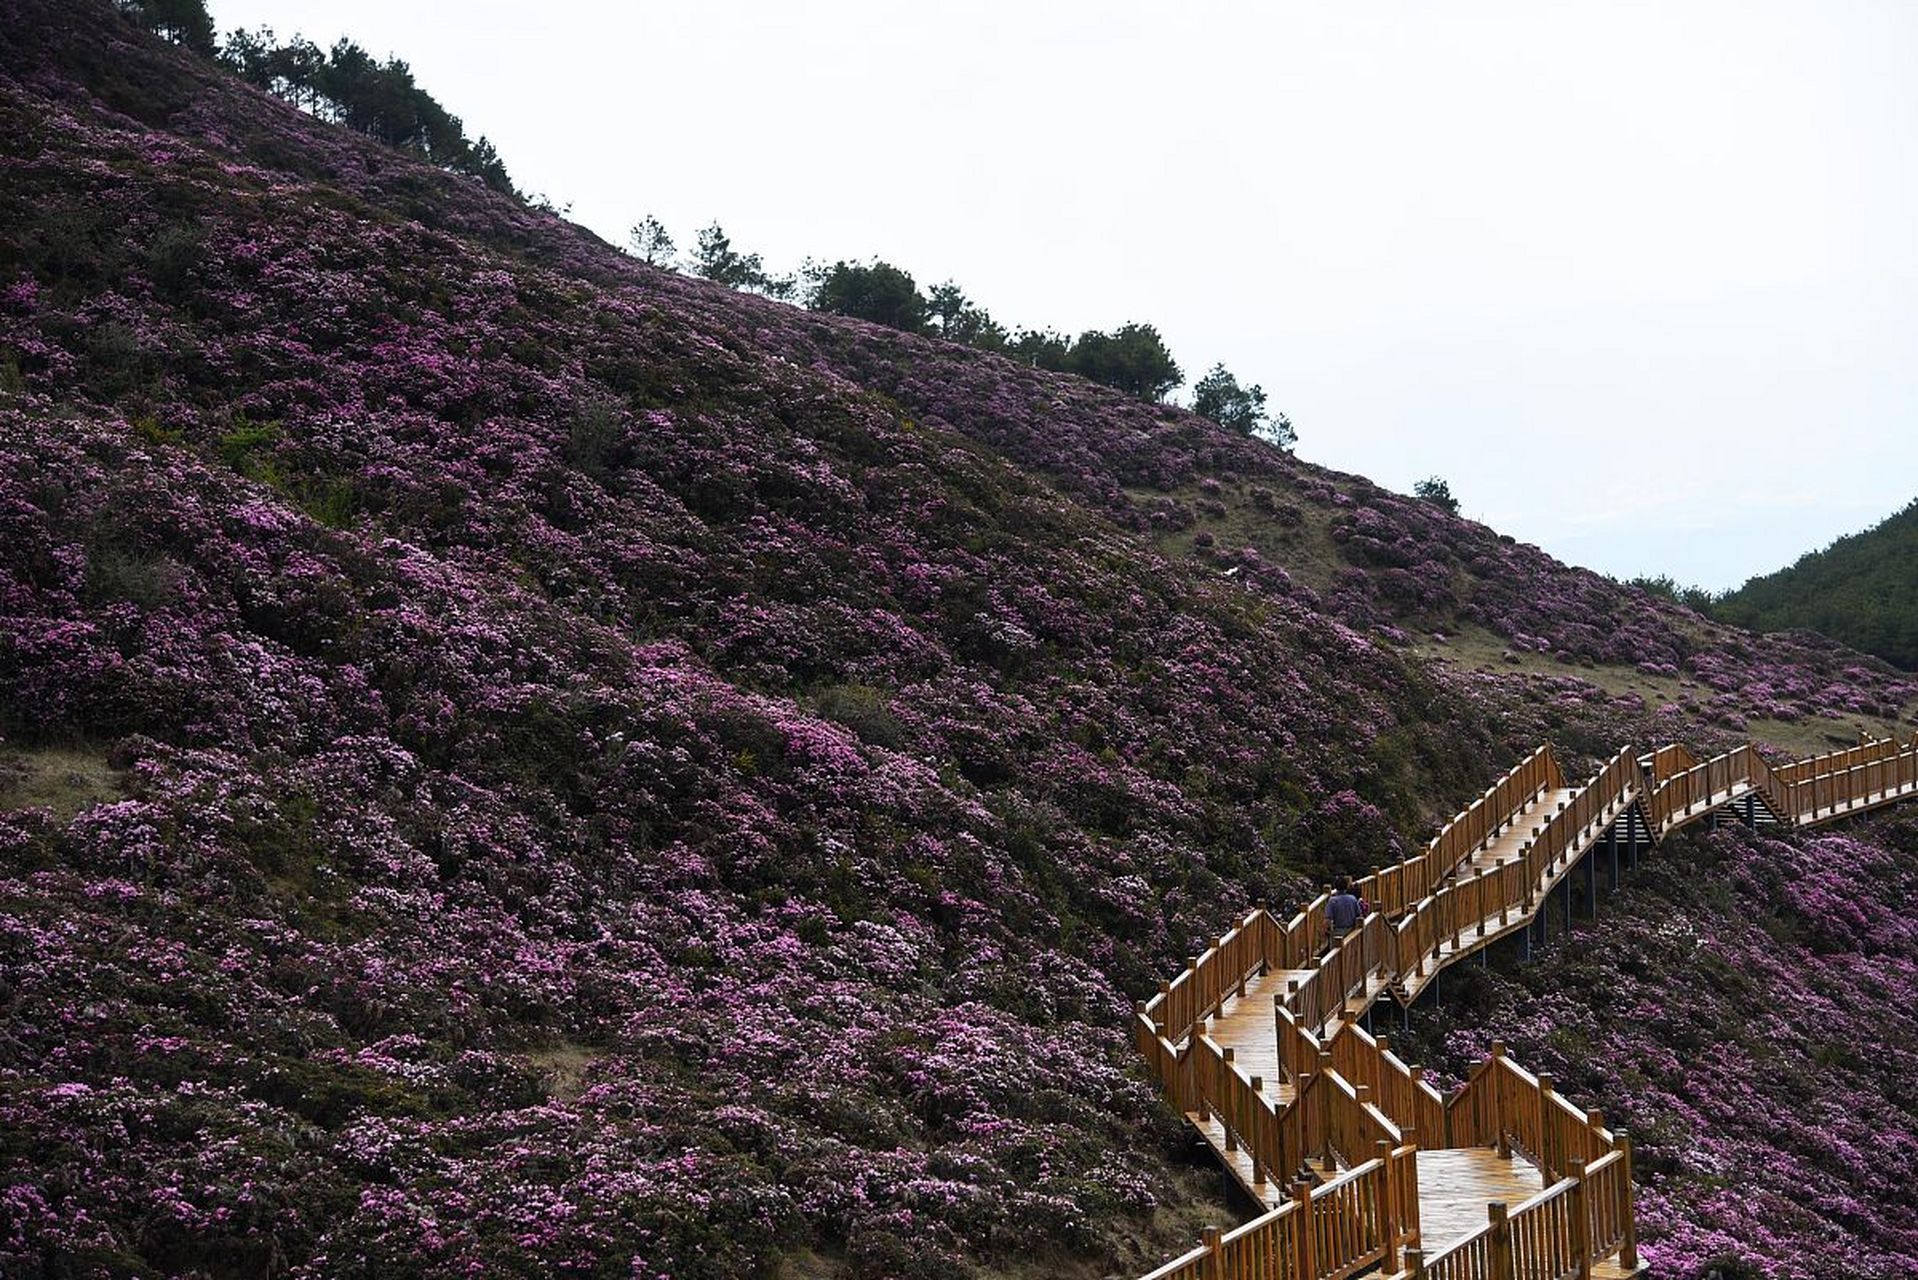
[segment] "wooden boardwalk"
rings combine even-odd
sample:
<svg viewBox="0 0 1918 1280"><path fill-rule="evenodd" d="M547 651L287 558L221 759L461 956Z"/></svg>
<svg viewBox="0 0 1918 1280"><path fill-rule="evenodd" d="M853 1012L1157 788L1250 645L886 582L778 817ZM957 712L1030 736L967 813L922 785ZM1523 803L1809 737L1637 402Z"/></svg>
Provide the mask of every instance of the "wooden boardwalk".
<svg viewBox="0 0 1918 1280"><path fill-rule="evenodd" d="M1542 1173L1529 1161L1517 1156L1502 1156L1490 1148L1420 1150L1417 1157L1421 1240L1429 1251L1438 1252L1487 1226L1487 1205L1496 1202L1515 1206L1545 1190Z"/></svg>
<svg viewBox="0 0 1918 1280"><path fill-rule="evenodd" d="M1208 1232L1199 1247L1153 1272L1146 1280L1320 1280L1372 1270L1383 1276L1459 1280L1639 1275L1629 1140L1508 1059L1499 1048L1446 1097L1356 1021L1385 998L1407 1007L1450 966L1532 926L1581 865L1595 903L1598 847L1609 849L1614 883L1624 858L1693 823L1726 814L1754 823L1806 829L1918 796L1918 741L1884 740L1773 767L1750 745L1703 762L1678 744L1641 757L1624 748L1585 784L1569 784L1548 744L1499 780L1412 859L1364 878L1357 887L1377 908L1359 927L1331 946L1325 894L1284 920L1259 905L1136 1011L1134 1035L1170 1102L1194 1124L1263 1215L1229 1233Z"/></svg>
<svg viewBox="0 0 1918 1280"><path fill-rule="evenodd" d="M1272 998L1283 992L1286 983L1302 977L1304 971L1276 970L1247 980L1244 997L1230 996L1210 1024L1212 1038L1233 1051L1233 1060L1247 1076L1262 1081L1265 1093L1280 1105L1290 1105L1297 1092L1279 1063ZM1214 1117L1194 1111L1186 1116L1207 1139L1225 1167L1247 1196L1271 1209L1287 1198L1287 1187L1280 1182L1257 1180L1252 1158L1246 1149L1227 1143L1224 1123Z"/></svg>

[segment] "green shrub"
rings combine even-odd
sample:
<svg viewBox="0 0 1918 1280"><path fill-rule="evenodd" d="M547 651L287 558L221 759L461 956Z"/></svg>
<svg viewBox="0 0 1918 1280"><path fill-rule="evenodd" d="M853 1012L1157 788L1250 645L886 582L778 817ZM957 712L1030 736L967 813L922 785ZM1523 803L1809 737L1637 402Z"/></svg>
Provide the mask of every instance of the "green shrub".
<svg viewBox="0 0 1918 1280"><path fill-rule="evenodd" d="M597 399L584 402L578 406L569 425L568 438L564 451L567 461L582 473L597 477L602 476L614 466L624 436L620 405L610 400Z"/></svg>
<svg viewBox="0 0 1918 1280"><path fill-rule="evenodd" d="M118 548L101 552L90 561L88 575L88 589L96 599L127 602L149 611L162 607L174 600L179 584L179 570L166 559L150 559Z"/></svg>
<svg viewBox="0 0 1918 1280"><path fill-rule="evenodd" d="M107 322L96 327L87 340L87 368L89 379L104 398L113 399L147 382L153 373L152 361L131 329L117 322Z"/></svg>
<svg viewBox="0 0 1918 1280"><path fill-rule="evenodd" d="M866 744L896 749L901 746L905 737L904 729L890 710L890 701L885 691L866 685L846 684L828 687L816 697L817 713L850 729Z"/></svg>
<svg viewBox="0 0 1918 1280"><path fill-rule="evenodd" d="M159 231L148 245L145 254L145 266L147 274L157 292L163 297L178 301L194 292L205 257L204 236L198 227L188 223L173 223Z"/></svg>

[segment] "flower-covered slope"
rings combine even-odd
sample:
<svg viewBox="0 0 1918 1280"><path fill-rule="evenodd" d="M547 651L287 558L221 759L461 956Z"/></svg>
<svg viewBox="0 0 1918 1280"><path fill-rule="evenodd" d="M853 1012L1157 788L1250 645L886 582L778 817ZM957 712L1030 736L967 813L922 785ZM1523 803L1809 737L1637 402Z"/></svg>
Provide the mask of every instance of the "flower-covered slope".
<svg viewBox="0 0 1918 1280"><path fill-rule="evenodd" d="M1178 1129L1161 1113L1122 1036L1126 1004L1254 896L1287 897L1312 877L1390 859L1547 729L1594 753L1709 711L1610 698L1577 676L1455 676L1400 645L1412 627L1474 625L1566 662L1631 660L1798 717L1897 713L1913 690L1853 654L1701 632L1690 617L1354 479L1321 472L1186 415L983 355L753 299L637 265L579 231L300 115L135 32L102 5L6 0L0 78L0 1034L0 1271L68 1275L950 1275L1121 1271L1180 1246L1196 1201ZM1190 492L1331 532L1343 565L1322 591L1259 551L1173 543Z"/></svg>

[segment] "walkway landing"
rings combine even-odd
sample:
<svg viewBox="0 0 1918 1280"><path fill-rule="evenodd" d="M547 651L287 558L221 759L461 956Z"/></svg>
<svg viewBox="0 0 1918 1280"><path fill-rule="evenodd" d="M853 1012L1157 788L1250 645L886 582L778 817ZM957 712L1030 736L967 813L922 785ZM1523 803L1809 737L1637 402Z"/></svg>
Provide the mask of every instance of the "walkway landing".
<svg viewBox="0 0 1918 1280"><path fill-rule="evenodd" d="M1545 1189L1540 1171L1523 1156L1502 1157L1491 1148L1420 1150L1417 1154L1421 1243L1429 1257L1487 1226L1487 1204L1502 1201L1511 1209Z"/></svg>
<svg viewBox="0 0 1918 1280"><path fill-rule="evenodd" d="M1505 1203L1509 1212L1544 1189L1544 1180L1536 1166L1522 1156L1501 1157L1489 1147L1418 1151L1421 1245L1428 1258L1481 1231L1488 1223L1487 1205L1496 1202ZM1629 1271L1614 1257L1591 1263L1592 1280L1630 1280L1644 1275L1644 1266Z"/></svg>

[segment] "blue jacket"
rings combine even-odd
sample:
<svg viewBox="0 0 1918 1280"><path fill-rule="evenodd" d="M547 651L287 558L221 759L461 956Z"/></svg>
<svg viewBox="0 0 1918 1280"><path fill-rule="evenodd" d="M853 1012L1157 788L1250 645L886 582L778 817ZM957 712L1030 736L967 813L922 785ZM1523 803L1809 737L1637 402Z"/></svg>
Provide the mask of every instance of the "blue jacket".
<svg viewBox="0 0 1918 1280"><path fill-rule="evenodd" d="M1327 905L1327 916L1333 928L1342 931L1348 930L1359 920L1361 913L1360 900L1353 894L1342 892L1333 895Z"/></svg>

